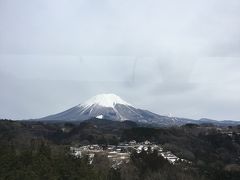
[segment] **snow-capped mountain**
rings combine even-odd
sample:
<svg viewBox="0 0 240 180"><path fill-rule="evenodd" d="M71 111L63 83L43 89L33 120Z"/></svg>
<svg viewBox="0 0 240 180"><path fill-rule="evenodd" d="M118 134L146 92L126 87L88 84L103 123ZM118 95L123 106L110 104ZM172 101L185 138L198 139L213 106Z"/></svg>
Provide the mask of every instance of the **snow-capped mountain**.
<svg viewBox="0 0 240 180"><path fill-rule="evenodd" d="M128 106L133 106L122 99L118 96L114 94L100 94L96 96L95 96L88 100L84 103L79 105L79 106L84 107L91 107L93 105L98 105L104 107L114 108L116 104L120 104Z"/></svg>
<svg viewBox="0 0 240 180"><path fill-rule="evenodd" d="M85 102L69 109L60 113L48 116L40 119L41 120L53 120L76 121L81 121L89 119L95 117L99 119L107 119L119 121L130 120L137 122L149 123L166 124L171 124L175 123L175 119L165 116L161 116L157 114L153 113L149 111L136 108L129 103L125 101L118 96L114 94L100 94L91 98Z"/></svg>
<svg viewBox="0 0 240 180"><path fill-rule="evenodd" d="M60 113L41 118L35 120L46 121L82 121L94 118L101 120L101 119L105 119L117 121L123 121L128 120L140 123L144 123L161 126L183 125L189 123L194 123L199 124L206 123L210 123L218 125L221 124L221 125L230 124L230 121L220 121L205 119L195 120L184 118L180 118L174 117L170 114L171 115L159 115L154 113L147 110L139 109L134 107L134 106L120 98L120 97L114 94L100 94L93 97L83 103L69 109ZM233 120L231 123L235 123Z"/></svg>

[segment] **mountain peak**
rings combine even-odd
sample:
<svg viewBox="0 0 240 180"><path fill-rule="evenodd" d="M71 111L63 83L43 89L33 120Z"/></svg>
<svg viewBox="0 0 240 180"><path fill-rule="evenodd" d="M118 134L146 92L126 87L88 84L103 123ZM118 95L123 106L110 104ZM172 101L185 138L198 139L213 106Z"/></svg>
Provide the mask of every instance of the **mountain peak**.
<svg viewBox="0 0 240 180"><path fill-rule="evenodd" d="M93 105L97 105L105 107L109 107L114 108L115 105L118 104L126 105L130 106L132 105L128 103L122 99L118 96L114 94L100 94L98 95L97 95L87 100L87 101L80 105L80 106L89 107Z"/></svg>

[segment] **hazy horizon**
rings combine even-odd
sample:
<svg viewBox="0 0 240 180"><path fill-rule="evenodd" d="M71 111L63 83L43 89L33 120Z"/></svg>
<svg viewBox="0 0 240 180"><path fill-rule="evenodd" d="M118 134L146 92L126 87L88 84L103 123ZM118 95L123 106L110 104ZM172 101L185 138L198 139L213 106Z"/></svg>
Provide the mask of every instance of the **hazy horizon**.
<svg viewBox="0 0 240 180"><path fill-rule="evenodd" d="M0 0L0 107L0 118L23 119L38 118L63 111L83 102L95 95L102 93L112 93L116 94L137 108L146 109L158 114L197 119L206 118L221 120L240 120L240 17L240 1L210 0L195 1L185 0L180 2L176 0L170 1L153 0L149 1L138 0L128 1L110 0L98 1L76 0L68 1L64 0L40 1L22 0L24 1L10 0L6 1Z"/></svg>

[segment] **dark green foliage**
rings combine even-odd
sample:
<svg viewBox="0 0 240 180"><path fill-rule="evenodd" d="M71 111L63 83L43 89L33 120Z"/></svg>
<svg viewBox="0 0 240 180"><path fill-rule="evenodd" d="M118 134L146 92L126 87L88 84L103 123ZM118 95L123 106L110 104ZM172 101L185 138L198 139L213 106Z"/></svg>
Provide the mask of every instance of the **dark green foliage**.
<svg viewBox="0 0 240 180"><path fill-rule="evenodd" d="M62 148L62 151L57 154L52 154L50 146L44 142L41 142L40 147L39 145L33 146L28 149L24 151L17 151L11 147L7 146L2 146L0 150L0 179L13 180L40 180L44 179L48 180L76 180L111 179L119 178L119 173L115 172L115 170L110 170L109 166L102 166L101 165L102 169L98 167L107 159L101 160L101 159L93 165L89 165L87 158L76 158L66 152Z"/></svg>
<svg viewBox="0 0 240 180"><path fill-rule="evenodd" d="M139 174L138 179L147 179L152 180L152 179L156 180L160 179L165 180L172 180L179 179L186 180L184 179L191 180L197 180L204 179L198 173L191 169L189 165L179 164L173 165L171 164L165 159L161 156L157 154L159 153L156 151L150 152L152 151L148 151L146 152L144 151L138 154L136 152L132 154L131 158L133 162L134 166L136 166Z"/></svg>
<svg viewBox="0 0 240 180"><path fill-rule="evenodd" d="M148 168L151 171L155 171L159 169L164 167L165 166L169 166L170 169L170 165L168 161L161 156L157 154L159 153L156 151L150 152L152 151L143 151L140 153L133 152L131 156L131 158L133 162L138 168L140 171L141 172L145 172Z"/></svg>
<svg viewBox="0 0 240 180"><path fill-rule="evenodd" d="M181 127L161 128L157 128L137 127L136 123L128 121L124 122L116 122L105 120L98 120L94 119L80 124L76 123L50 123L34 122L0 121L0 180L5 179L9 180L17 179L21 180L23 179L40 180L44 179L59 180L63 179L106 180L116 180L120 179L125 180L160 180L223 180L227 179L232 180L240 179L240 127L217 128L213 126L188 124ZM121 166L118 170L112 168L106 156L96 156L92 165L89 166L87 157L79 159L69 155L69 146L73 145L95 143L104 145L111 144L117 145L120 141L131 141L129 140L143 141L148 140L162 145L165 150L169 150L177 156L184 159L191 161L191 163L185 163L179 162L174 165L170 164L167 160L158 155L157 151L151 152L151 151L139 153L133 152L130 162Z"/></svg>

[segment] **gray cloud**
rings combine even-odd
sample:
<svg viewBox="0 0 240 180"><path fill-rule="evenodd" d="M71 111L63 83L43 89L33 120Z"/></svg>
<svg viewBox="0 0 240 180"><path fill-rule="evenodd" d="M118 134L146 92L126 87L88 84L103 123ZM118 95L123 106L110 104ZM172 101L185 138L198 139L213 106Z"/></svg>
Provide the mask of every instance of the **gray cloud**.
<svg viewBox="0 0 240 180"><path fill-rule="evenodd" d="M75 105L98 93L107 92L116 93L138 107L148 109L161 114L171 113L177 116L195 118L207 117L218 119L240 119L240 114L238 110L240 99L239 93L240 89L240 58L240 4L239 0L206 0L198 1L184 0L180 2L176 0L169 1L149 0L117 1L107 0L102 1L92 0L43 0L39 1L25 0L21 1L13 0L0 0L0 106L0 117L4 117L18 119L39 117L60 111Z"/></svg>

